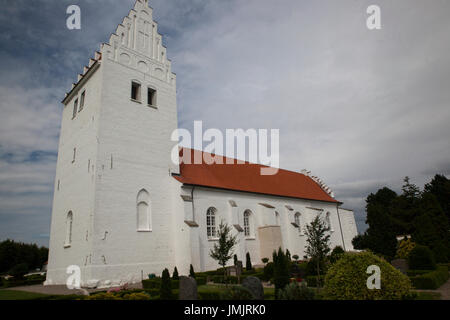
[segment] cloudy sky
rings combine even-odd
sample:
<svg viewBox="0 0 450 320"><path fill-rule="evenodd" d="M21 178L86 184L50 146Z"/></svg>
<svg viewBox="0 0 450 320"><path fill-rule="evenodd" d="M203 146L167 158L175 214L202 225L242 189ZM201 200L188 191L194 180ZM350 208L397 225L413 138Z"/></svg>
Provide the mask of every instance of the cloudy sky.
<svg viewBox="0 0 450 320"><path fill-rule="evenodd" d="M365 231L364 200L368 194L386 185L399 192L404 175L421 187L436 173L450 175L450 22L450 1L442 0L425 1L289 0L274 1L260 0L156 0L150 1L177 77L179 126L191 130L194 120L203 120L203 128L280 128L280 166L295 171L306 168L329 184L346 207L354 208L359 232ZM7 238L48 245L53 188L61 114L61 100L100 44L105 42L134 4L134 0L0 0L0 202L0 241ZM66 7L75 3L81 7L81 30L67 30L66 25ZM366 8L372 4L380 5L382 30L368 30Z"/></svg>

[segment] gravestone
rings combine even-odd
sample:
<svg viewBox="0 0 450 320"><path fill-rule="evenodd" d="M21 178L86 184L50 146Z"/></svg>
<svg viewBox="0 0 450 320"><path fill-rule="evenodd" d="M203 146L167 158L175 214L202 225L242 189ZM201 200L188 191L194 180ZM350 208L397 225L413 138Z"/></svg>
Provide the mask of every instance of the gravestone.
<svg viewBox="0 0 450 320"><path fill-rule="evenodd" d="M402 273L406 274L407 270L409 270L409 268L408 263L406 259L395 259L391 261L392 266L393 266L397 269L401 271Z"/></svg>
<svg viewBox="0 0 450 320"><path fill-rule="evenodd" d="M255 300L263 300L264 298L264 290L261 281L256 277L250 276L246 278L245 278L242 284L242 286L248 289L251 293Z"/></svg>
<svg viewBox="0 0 450 320"><path fill-rule="evenodd" d="M180 276L179 285L179 300L197 300L198 296L197 291L197 286L196 281L193 277Z"/></svg>

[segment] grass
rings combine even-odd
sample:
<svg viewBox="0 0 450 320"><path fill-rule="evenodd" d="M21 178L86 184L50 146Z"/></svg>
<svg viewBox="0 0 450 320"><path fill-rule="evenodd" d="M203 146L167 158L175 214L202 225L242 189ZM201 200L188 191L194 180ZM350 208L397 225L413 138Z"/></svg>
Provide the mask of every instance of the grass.
<svg viewBox="0 0 450 320"><path fill-rule="evenodd" d="M0 300L31 300L43 298L48 297L49 295L37 293L23 291L11 290L2 289L1 291L0 289Z"/></svg>
<svg viewBox="0 0 450 320"><path fill-rule="evenodd" d="M416 291L417 295L416 299L414 300L440 300L441 298L441 293L437 292L430 292Z"/></svg>

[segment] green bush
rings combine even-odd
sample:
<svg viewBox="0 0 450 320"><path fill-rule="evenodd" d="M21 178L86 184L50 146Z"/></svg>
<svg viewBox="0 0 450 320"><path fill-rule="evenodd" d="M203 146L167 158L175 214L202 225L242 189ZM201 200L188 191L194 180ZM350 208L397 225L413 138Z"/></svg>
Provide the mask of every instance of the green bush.
<svg viewBox="0 0 450 320"><path fill-rule="evenodd" d="M413 286L417 289L430 289L434 290L437 289L448 280L449 276L448 271L448 266L444 265L439 265L436 270L424 274L411 277L411 282L412 280Z"/></svg>
<svg viewBox="0 0 450 320"><path fill-rule="evenodd" d="M315 259L311 259L307 262L306 267L306 275L309 276L317 276L317 263ZM321 261L319 264L320 276L321 274L321 276L326 274L326 265L325 261Z"/></svg>
<svg viewBox="0 0 450 320"><path fill-rule="evenodd" d="M172 275L172 279L175 280L179 280L179 276L178 272L177 267L174 267L174 270Z"/></svg>
<svg viewBox="0 0 450 320"><path fill-rule="evenodd" d="M324 299L333 300L383 300L404 299L409 297L411 286L409 278L383 259L370 252L361 252L359 253L346 253L335 263L330 268L325 278L325 285L323 291L323 295ZM366 272L368 267L372 265L379 266L381 273L381 289L367 289L367 280L369 276Z"/></svg>
<svg viewBox="0 0 450 320"><path fill-rule="evenodd" d="M241 286L231 286L222 291L220 298L222 300L254 300L253 296L250 291L246 288Z"/></svg>
<svg viewBox="0 0 450 320"><path fill-rule="evenodd" d="M190 271L189 276L193 277L195 280L196 275L194 271L194 269L191 263L190 265Z"/></svg>
<svg viewBox="0 0 450 320"><path fill-rule="evenodd" d="M211 291L212 290L206 291L198 291L198 296L200 300L220 300L221 296L221 290L217 289L219 290Z"/></svg>
<svg viewBox="0 0 450 320"><path fill-rule="evenodd" d="M307 275L306 280L308 287L318 287L318 276L308 276ZM325 276L321 276L321 287L323 284Z"/></svg>
<svg viewBox="0 0 450 320"><path fill-rule="evenodd" d="M422 275L430 272L430 270L407 270L406 273L409 277L413 277L418 275Z"/></svg>
<svg viewBox="0 0 450 320"><path fill-rule="evenodd" d="M17 279L22 279L24 275L28 273L28 265L25 263L21 263L14 266L14 267L10 269L9 274L10 275Z"/></svg>
<svg viewBox="0 0 450 320"><path fill-rule="evenodd" d="M410 269L423 270L436 270L436 265L433 253L428 247L420 245L416 245L410 252L408 257L409 267Z"/></svg>
<svg viewBox="0 0 450 320"><path fill-rule="evenodd" d="M264 267L263 271L264 281L269 281L273 278L274 270L274 266L273 262L268 262Z"/></svg>
<svg viewBox="0 0 450 320"><path fill-rule="evenodd" d="M279 296L279 300L314 300L315 295L313 290L306 287L306 285L302 284L300 285L296 282L292 282L284 288L285 289L280 290Z"/></svg>
<svg viewBox="0 0 450 320"><path fill-rule="evenodd" d="M252 270L252 265L251 261L250 254L251 253L247 252L246 257L246 270L248 271Z"/></svg>
<svg viewBox="0 0 450 320"><path fill-rule="evenodd" d="M161 285L161 279L160 277L156 277L158 278L148 279L142 280L142 285L143 289L159 289ZM171 288L174 289L178 289L179 287L179 280L171 280Z"/></svg>
<svg viewBox="0 0 450 320"><path fill-rule="evenodd" d="M329 259L331 263L335 263L345 252L341 246L336 246L332 251L329 257Z"/></svg>
<svg viewBox="0 0 450 320"><path fill-rule="evenodd" d="M225 284L225 283L230 284L237 284L238 282L238 278L235 276L227 276L226 278L222 275L215 275L217 276L212 276L212 282L216 283L220 283Z"/></svg>
<svg viewBox="0 0 450 320"><path fill-rule="evenodd" d="M169 300L173 299L172 286L169 272L167 268L163 270L162 274L160 290L160 299L163 300Z"/></svg>
<svg viewBox="0 0 450 320"><path fill-rule="evenodd" d="M199 277L199 276L194 280L196 280L197 286L204 285L206 285L207 281L206 282L206 277Z"/></svg>

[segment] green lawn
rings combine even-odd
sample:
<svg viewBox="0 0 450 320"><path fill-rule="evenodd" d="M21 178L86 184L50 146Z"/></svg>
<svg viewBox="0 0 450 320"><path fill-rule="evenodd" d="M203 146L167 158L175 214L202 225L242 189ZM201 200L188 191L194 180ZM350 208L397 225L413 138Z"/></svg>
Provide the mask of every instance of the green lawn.
<svg viewBox="0 0 450 320"><path fill-rule="evenodd" d="M417 295L416 299L414 300L440 300L441 298L441 293L437 292L424 292L416 291Z"/></svg>
<svg viewBox="0 0 450 320"><path fill-rule="evenodd" d="M1 290L0 291L0 300L30 300L47 297L49 296L45 294L35 293L23 291L11 290L3 289Z"/></svg>

